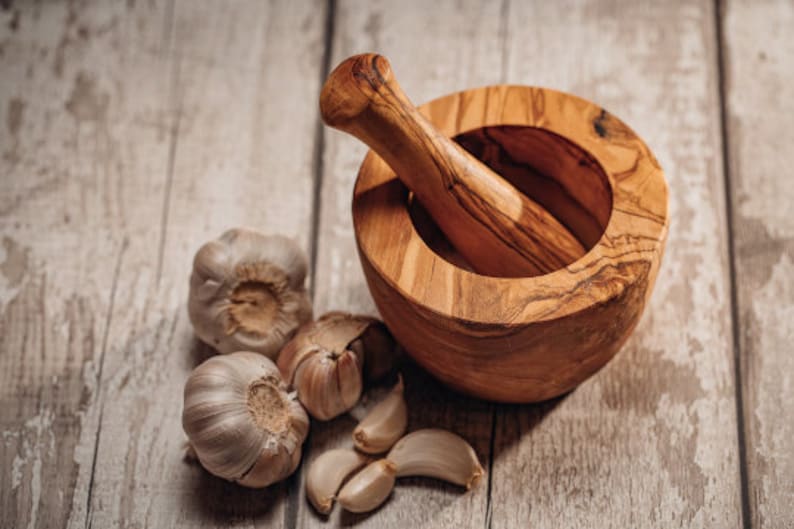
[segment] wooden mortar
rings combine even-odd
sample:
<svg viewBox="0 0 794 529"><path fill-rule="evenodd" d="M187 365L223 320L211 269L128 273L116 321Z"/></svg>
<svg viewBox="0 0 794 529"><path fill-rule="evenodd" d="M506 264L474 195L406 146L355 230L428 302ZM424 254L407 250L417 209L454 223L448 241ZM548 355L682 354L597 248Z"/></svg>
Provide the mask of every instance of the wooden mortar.
<svg viewBox="0 0 794 529"><path fill-rule="evenodd" d="M578 239L587 253L549 273L517 277L509 270L499 276L476 274L382 158L370 150L362 164L354 190L353 219L361 262L375 303L391 332L418 363L452 388L483 398L508 402L533 402L549 399L571 390L610 360L631 334L651 293L663 252L668 226L667 187L662 170L645 143L622 122L593 103L565 93L542 88L502 85L475 89L445 96L419 107L419 111L444 136L451 137L557 219Z"/></svg>

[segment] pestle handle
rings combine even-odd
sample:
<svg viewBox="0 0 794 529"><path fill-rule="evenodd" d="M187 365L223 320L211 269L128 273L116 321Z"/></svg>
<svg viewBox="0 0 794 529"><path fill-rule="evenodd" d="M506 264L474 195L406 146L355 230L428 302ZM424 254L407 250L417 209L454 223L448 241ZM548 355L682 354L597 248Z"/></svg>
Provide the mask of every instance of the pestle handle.
<svg viewBox="0 0 794 529"><path fill-rule="evenodd" d="M476 271L488 275L517 277L548 273L563 267L584 255L585 250L578 240L544 208L524 195L453 141L440 133L417 110L400 88L386 59L376 53L352 56L341 63L329 76L321 92L320 103L321 113L325 124L349 133L363 141L384 159L425 208L451 242Z"/></svg>

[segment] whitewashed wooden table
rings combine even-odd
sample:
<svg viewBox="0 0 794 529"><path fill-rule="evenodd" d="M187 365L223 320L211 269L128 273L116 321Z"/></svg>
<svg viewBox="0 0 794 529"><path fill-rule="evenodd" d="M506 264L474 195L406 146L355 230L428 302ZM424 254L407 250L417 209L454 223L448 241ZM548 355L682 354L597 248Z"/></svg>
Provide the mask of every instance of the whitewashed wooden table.
<svg viewBox="0 0 794 529"><path fill-rule="evenodd" d="M794 189L790 173L794 163L794 4L783 0L707 2L566 1L229 1L156 0L47 2L0 1L0 454L0 527L315 527L351 524L363 527L709 527L782 528L794 526ZM495 83L534 84L566 90L598 102L633 126L655 151L670 181L672 222L667 251L653 299L636 333L613 362L567 397L536 406L495 406L448 392L417 371L411 377L411 428L438 424L471 439L489 475L472 495L428 479L403 480L388 504L370 516L317 517L302 496L303 469L288 481L263 491L242 490L182 461L181 390L189 370L209 353L193 339L185 308L190 261L198 245L233 225L247 225L296 237L311 257L315 310L375 311L357 261L349 211L352 184L365 147L320 125L317 108L318 90L329 68L351 53L374 50L387 54L405 89L417 103L460 89ZM310 436L306 459L345 440L354 420L341 419Z"/></svg>

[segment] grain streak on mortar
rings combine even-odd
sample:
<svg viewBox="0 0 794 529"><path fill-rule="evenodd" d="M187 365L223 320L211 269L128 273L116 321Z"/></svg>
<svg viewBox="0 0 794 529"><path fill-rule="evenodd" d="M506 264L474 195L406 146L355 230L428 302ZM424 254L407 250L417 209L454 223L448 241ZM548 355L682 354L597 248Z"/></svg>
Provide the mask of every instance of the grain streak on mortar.
<svg viewBox="0 0 794 529"><path fill-rule="evenodd" d="M794 192L789 178L781 176L789 173L794 161L789 120L780 117L794 115L794 71L790 65L794 53L794 38L789 29L794 23L794 7L789 2L767 0L753 3L730 1L725 3L721 22L724 42L727 144L731 175L731 202L737 291L739 340L745 423L750 526L761 529L793 525L794 471L794 358L791 354L791 344L794 339L794 221L790 213Z"/></svg>

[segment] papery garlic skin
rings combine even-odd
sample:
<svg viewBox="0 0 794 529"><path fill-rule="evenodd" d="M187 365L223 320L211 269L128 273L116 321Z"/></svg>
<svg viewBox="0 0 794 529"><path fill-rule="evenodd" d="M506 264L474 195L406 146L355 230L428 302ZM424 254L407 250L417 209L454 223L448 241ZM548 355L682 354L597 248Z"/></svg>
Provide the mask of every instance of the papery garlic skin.
<svg viewBox="0 0 794 529"><path fill-rule="evenodd" d="M367 461L367 457L351 449L338 448L326 451L314 460L309 468L305 485L307 497L315 509L322 514L328 514L332 509L335 496L342 483L350 474L363 466Z"/></svg>
<svg viewBox="0 0 794 529"><path fill-rule="evenodd" d="M359 400L363 387L363 356L350 348L352 342L356 341L377 320L367 316L359 316L338 312L330 312L315 321L302 326L292 340L286 344L279 355L278 364L284 378L296 391L300 400L312 417L321 420L329 420L351 409Z"/></svg>
<svg viewBox="0 0 794 529"><path fill-rule="evenodd" d="M312 316L311 302L304 285L307 269L306 256L293 240L280 236L267 236L251 229L236 228L227 231L217 239L204 244L196 254L191 275L188 308L189 316L198 337L222 353L244 350L258 352L274 359L281 348L292 336L300 325L310 320Z"/></svg>
<svg viewBox="0 0 794 529"><path fill-rule="evenodd" d="M193 370L185 386L182 423L191 445L201 465L214 475L254 488L264 487L288 477L296 468L301 458L301 446L309 431L309 418L294 395L287 393L286 386L275 364L267 358L254 352L237 352L226 355L212 357Z"/></svg>
<svg viewBox="0 0 794 529"><path fill-rule="evenodd" d="M405 432L407 425L407 407L404 397L404 388L402 376L399 376L397 383L387 396L375 405L353 431L353 440L357 449L368 454L376 454L388 451Z"/></svg>

